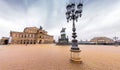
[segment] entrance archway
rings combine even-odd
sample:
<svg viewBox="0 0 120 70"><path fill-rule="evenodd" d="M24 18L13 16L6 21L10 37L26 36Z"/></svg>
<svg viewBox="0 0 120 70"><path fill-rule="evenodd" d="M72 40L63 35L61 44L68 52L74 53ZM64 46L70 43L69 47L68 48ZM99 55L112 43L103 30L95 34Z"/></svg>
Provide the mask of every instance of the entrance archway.
<svg viewBox="0 0 120 70"><path fill-rule="evenodd" d="M8 44L8 40L4 40L4 43L5 45Z"/></svg>
<svg viewBox="0 0 120 70"><path fill-rule="evenodd" d="M42 42L42 40L39 40L39 44L43 43Z"/></svg>

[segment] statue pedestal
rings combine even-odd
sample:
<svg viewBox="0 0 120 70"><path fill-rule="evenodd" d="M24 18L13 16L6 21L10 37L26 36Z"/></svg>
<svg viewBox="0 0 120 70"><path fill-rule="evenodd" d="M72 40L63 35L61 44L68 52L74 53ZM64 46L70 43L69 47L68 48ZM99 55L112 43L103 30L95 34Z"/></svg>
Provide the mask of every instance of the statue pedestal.
<svg viewBox="0 0 120 70"><path fill-rule="evenodd" d="M82 50L70 50L71 52L70 56L71 54L71 61L73 62L82 63L82 61L79 55L81 51Z"/></svg>

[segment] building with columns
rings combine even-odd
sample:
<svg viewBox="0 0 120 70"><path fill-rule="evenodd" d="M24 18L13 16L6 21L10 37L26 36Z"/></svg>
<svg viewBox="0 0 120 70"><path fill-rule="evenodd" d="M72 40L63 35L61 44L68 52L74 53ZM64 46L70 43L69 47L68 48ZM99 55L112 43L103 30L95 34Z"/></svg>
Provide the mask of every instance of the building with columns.
<svg viewBox="0 0 120 70"><path fill-rule="evenodd" d="M89 41L96 44L109 45L110 45L114 43L114 40L107 37L95 37Z"/></svg>
<svg viewBox="0 0 120 70"><path fill-rule="evenodd" d="M47 31L43 30L41 26L39 27L41 28L33 27L26 27L23 32L19 32L11 31L10 32L11 41L10 44L35 44L48 43L53 43L54 41L53 36L49 35L48 35Z"/></svg>

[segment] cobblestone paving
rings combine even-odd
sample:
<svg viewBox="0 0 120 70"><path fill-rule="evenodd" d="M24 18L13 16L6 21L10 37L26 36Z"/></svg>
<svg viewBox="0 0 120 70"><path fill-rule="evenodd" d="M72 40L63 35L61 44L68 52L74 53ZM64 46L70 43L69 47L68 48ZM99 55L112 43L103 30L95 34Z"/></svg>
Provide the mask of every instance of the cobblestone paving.
<svg viewBox="0 0 120 70"><path fill-rule="evenodd" d="M69 60L70 58L70 46L57 46L53 44L48 44L44 45L45 44L41 45L26 45L28 46L22 45L12 45L1 47L0 48L0 70L120 70L120 47L108 46L98 46L90 45L92 46L86 45L80 45L79 47L81 48L82 52L81 51L80 56L82 59L83 63L81 64L73 63Z"/></svg>

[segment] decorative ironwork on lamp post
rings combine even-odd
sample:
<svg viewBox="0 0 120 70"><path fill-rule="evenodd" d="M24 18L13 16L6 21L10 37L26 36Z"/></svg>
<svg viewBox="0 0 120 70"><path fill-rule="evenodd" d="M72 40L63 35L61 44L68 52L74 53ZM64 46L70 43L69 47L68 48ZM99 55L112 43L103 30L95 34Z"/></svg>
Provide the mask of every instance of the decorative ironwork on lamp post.
<svg viewBox="0 0 120 70"><path fill-rule="evenodd" d="M79 17L80 18L82 16L82 8L83 8L83 3L82 3L82 0L80 0L80 3L76 5L76 3L71 3L66 6L67 12L66 12L66 19L67 19L67 22L72 21L73 22L73 28L72 28L73 33L72 33L73 40L72 41L71 53L73 53L71 54L71 58L72 60L78 59L78 58L76 58L76 56L74 57L74 55L73 54L74 54L74 52L80 52L80 50L78 46L78 42L76 38L78 36L76 35L76 27L75 27L75 22L77 22ZM75 59L74 58L75 58Z"/></svg>

